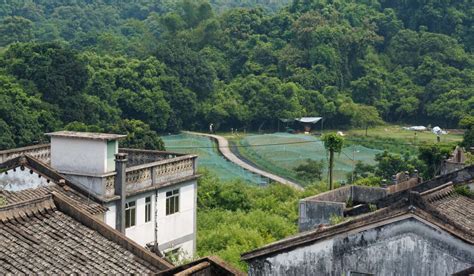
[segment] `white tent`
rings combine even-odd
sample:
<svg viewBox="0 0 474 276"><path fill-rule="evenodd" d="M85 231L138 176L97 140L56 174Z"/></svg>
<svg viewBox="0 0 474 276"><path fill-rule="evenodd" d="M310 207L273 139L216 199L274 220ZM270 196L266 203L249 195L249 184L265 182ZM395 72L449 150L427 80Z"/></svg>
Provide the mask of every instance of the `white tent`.
<svg viewBox="0 0 474 276"><path fill-rule="evenodd" d="M318 122L323 118L321 117L303 117L301 118L297 118L296 120L303 123L310 123L314 124Z"/></svg>

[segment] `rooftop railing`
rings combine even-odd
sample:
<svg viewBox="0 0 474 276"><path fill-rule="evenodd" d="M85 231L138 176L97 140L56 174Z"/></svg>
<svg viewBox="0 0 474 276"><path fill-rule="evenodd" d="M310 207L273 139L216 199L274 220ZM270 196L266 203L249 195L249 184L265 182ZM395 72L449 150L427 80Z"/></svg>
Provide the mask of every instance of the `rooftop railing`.
<svg viewBox="0 0 474 276"><path fill-rule="evenodd" d="M193 155L183 155L154 162L128 167L126 170L126 188L127 192L131 192L138 191L157 186L162 186L176 182L197 174L196 167L196 160L197 156ZM115 187L115 172L105 176L105 196L109 197L114 195Z"/></svg>
<svg viewBox="0 0 474 276"><path fill-rule="evenodd" d="M119 152L128 154L127 160L126 179L127 192L132 192L166 185L186 179L189 177L197 174L196 161L197 156L193 155L186 155L172 152L148 150L121 148ZM114 196L115 186L115 178L116 172L111 172L100 175L88 175L69 173L65 174L72 182L77 184L100 197L105 198ZM51 158L51 149L49 144L38 145L1 151L0 152L0 163L4 162L22 155L28 155L46 164L50 164Z"/></svg>
<svg viewBox="0 0 474 276"><path fill-rule="evenodd" d="M31 156L40 161L44 163L49 164L51 159L51 153L50 144L42 144L38 145L12 149L0 151L0 164L6 161L17 157L23 155L27 155Z"/></svg>
<svg viewBox="0 0 474 276"><path fill-rule="evenodd" d="M127 153L128 157L127 167L131 167L139 165L151 163L167 159L176 158L174 157L184 156L185 154L164 151L148 150L136 149L124 148L120 148L119 151L121 153Z"/></svg>

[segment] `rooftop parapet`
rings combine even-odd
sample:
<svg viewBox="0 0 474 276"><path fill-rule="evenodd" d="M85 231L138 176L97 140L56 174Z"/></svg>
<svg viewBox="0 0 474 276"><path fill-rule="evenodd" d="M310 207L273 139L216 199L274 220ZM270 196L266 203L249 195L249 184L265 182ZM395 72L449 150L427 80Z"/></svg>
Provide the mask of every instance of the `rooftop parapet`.
<svg viewBox="0 0 474 276"><path fill-rule="evenodd" d="M50 144L39 144L41 145L36 145L18 148L0 151L0 163L4 163L5 161L10 160L23 155L28 155L46 164L50 164L51 156L51 151Z"/></svg>
<svg viewBox="0 0 474 276"><path fill-rule="evenodd" d="M188 155L164 151L145 150L120 148L119 153L128 153L128 160L126 172L126 190L129 195L138 193L148 189L153 189L170 185L197 177L197 164L195 155ZM91 193L97 198L103 201L115 200L114 190L116 171L101 173L66 172L54 168L50 168L63 176L83 189ZM51 166L51 148L50 144L45 144L0 151L0 164L19 156L26 155L32 157L48 166Z"/></svg>
<svg viewBox="0 0 474 276"><path fill-rule="evenodd" d="M312 229L322 224L329 224L332 216L344 217L348 212L362 204L368 204L373 203L391 194L412 188L421 183L421 178L416 174L411 177L407 174L402 177L396 178L403 180L387 187L372 187L352 185L343 187L300 200L299 207L299 228L300 232Z"/></svg>

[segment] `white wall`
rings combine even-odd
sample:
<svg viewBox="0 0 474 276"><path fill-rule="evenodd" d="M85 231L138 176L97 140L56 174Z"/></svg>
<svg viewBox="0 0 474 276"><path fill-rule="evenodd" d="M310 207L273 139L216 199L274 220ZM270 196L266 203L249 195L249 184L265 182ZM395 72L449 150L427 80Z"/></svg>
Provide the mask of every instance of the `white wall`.
<svg viewBox="0 0 474 276"><path fill-rule="evenodd" d="M62 137L51 137L51 166L55 169L61 172L71 172L80 174L93 175L107 173L107 141L103 140L98 140L82 139Z"/></svg>
<svg viewBox="0 0 474 276"><path fill-rule="evenodd" d="M166 245L167 248L173 248L180 247L187 252L187 256L193 256L195 252L196 223L196 200L197 184L195 180L183 184L159 190L158 199L158 241L159 245ZM180 212L166 216L166 192L177 188L180 187ZM173 243L173 241L183 237L188 237L193 234L192 242L187 241L183 243ZM166 249L160 247L161 251Z"/></svg>
<svg viewBox="0 0 474 276"><path fill-rule="evenodd" d="M126 236L143 246L154 241L155 213L155 208L158 208L158 242L160 250L163 251L174 248L179 247L184 251L187 257L191 257L195 255L196 219L196 194L197 182L194 180L158 190L158 202L155 201L155 191L145 193L127 198L127 202L136 200L136 225L132 227L126 228ZM179 212L166 216L166 192L180 188L180 208ZM105 216L105 222L110 226L115 228L116 210L115 205L111 204L108 211ZM145 199L148 195L152 197L152 221L145 223Z"/></svg>
<svg viewBox="0 0 474 276"><path fill-rule="evenodd" d="M115 229L116 229L116 208L115 203L109 203L111 204L107 205L108 209L104 217L104 222L108 225Z"/></svg>
<svg viewBox="0 0 474 276"><path fill-rule="evenodd" d="M128 228L126 228L126 236L143 246L147 245L146 244L154 241L154 218L155 198L154 191L150 193L146 193L131 197L127 198L127 202L136 201L136 225ZM146 223L145 222L145 197L152 196L152 220Z"/></svg>

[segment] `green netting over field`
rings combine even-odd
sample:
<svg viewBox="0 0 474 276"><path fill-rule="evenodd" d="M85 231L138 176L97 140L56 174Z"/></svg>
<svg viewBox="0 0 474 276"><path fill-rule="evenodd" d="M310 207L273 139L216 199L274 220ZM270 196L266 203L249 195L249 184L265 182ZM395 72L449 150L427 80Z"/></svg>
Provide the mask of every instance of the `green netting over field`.
<svg viewBox="0 0 474 276"><path fill-rule="evenodd" d="M215 144L209 138L187 134L181 134L177 135L161 136L165 143L166 149L173 152L186 153L198 155L198 166L203 167L216 174L220 179L225 180L243 179L243 180L258 184L267 183L264 179L259 176L245 170L231 162L227 161L224 157L219 154Z"/></svg>
<svg viewBox="0 0 474 276"><path fill-rule="evenodd" d="M309 135L300 134L274 133L275 134L254 135L250 135L241 140L239 150L244 156L260 166L273 172L289 178L295 178L295 174L293 168L305 162L306 159L321 160L325 160L327 166L328 161L327 153L321 140L317 137ZM353 162L353 155L355 162L360 161L364 163L373 165L375 154L381 152L378 150L371 149L358 145L344 147L342 154L335 154L335 179L340 180L345 180L347 173L352 172ZM280 145L258 146L266 144L284 144ZM300 143L308 140L309 143Z"/></svg>

